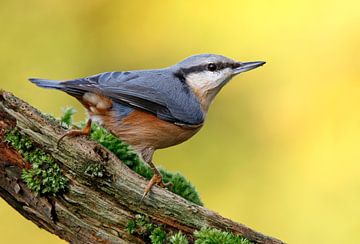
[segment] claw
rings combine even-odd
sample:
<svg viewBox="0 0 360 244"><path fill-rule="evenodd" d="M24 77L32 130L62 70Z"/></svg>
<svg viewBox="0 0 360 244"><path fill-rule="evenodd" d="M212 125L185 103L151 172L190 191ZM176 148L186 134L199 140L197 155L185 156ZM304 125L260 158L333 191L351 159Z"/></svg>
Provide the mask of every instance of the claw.
<svg viewBox="0 0 360 244"><path fill-rule="evenodd" d="M162 177L161 174L157 174L156 172L150 180L146 187L140 201L141 203L150 191L151 189L155 184L158 185L163 188L171 187L173 184L170 182L165 183L162 181Z"/></svg>
<svg viewBox="0 0 360 244"><path fill-rule="evenodd" d="M66 137L74 137L79 136L86 135L86 136L90 134L91 130L91 124L92 122L90 118L87 122L85 127L81 130L72 130L67 132L62 136L60 138L57 142L57 147L59 147L61 141Z"/></svg>

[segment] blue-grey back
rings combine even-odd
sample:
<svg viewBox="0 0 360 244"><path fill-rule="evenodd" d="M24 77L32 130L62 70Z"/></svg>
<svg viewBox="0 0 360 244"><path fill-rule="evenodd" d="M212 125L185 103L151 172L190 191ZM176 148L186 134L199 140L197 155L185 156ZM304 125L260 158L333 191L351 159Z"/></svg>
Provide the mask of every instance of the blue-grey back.
<svg viewBox="0 0 360 244"><path fill-rule="evenodd" d="M133 107L145 110L156 115L161 119L171 122L183 124L197 125L203 123L204 115L200 103L191 89L183 80L176 76L171 68L166 69L117 72L108 72L80 79L72 80L63 82L64 90L70 93L96 92L111 98L115 101Z"/></svg>

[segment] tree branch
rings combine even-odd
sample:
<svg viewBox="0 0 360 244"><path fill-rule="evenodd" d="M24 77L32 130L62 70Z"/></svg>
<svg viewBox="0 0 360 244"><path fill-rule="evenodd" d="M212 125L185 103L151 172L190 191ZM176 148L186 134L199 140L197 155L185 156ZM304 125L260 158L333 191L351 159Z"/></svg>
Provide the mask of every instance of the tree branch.
<svg viewBox="0 0 360 244"><path fill-rule="evenodd" d="M0 95L0 195L13 207L25 217L46 230L72 243L143 243L147 241L141 235L129 234L126 228L129 222L137 214L145 214L155 225L161 225L167 232L174 232L181 231L193 242L193 232L204 226L212 227L242 236L256 243L283 243L282 241L266 236L243 225L225 218L216 213L205 208L194 204L162 188L154 187L144 201L140 203L141 196L146 185L146 180L131 170L109 151L100 145L85 138L76 138L69 140L64 140L58 149L57 141L65 131L60 125L58 121L50 118L11 94L3 91ZM21 178L22 169L30 167L19 152L5 142L5 133L14 128L27 136L38 146L55 158L64 176L68 179L69 185L65 193L54 196L39 196L29 189ZM106 173L106 177L91 177L84 172L84 165L90 162L102 165Z"/></svg>

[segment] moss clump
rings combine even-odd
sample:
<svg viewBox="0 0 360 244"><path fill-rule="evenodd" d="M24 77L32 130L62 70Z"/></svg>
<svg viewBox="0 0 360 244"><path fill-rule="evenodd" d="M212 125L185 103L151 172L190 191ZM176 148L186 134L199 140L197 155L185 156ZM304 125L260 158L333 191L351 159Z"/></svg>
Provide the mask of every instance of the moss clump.
<svg viewBox="0 0 360 244"><path fill-rule="evenodd" d="M136 172L147 179L150 180L153 175L152 169L145 163L141 160L137 153L134 152L130 147L130 146L123 142L105 129L101 127L94 123L92 127L91 139L98 142L109 150L113 153L129 167ZM198 193L195 188L185 177L178 173L170 173L164 169L160 169L163 179L164 183L171 182L172 184L171 191L194 203L198 205L203 205L201 201Z"/></svg>
<svg viewBox="0 0 360 244"><path fill-rule="evenodd" d="M152 172L151 168L144 164L138 155L138 154L131 150L130 146L123 142L112 134L108 132L105 128L101 127L97 124L93 124L91 133L90 138L95 141L102 145L117 156L117 157L129 167L144 177L150 179L152 176Z"/></svg>
<svg viewBox="0 0 360 244"><path fill-rule="evenodd" d="M127 222L127 228L126 226L127 231L131 234L134 234L135 233L137 228L137 224L135 220L129 220L128 224Z"/></svg>
<svg viewBox="0 0 360 244"><path fill-rule="evenodd" d="M29 137L21 134L17 129L13 129L5 135L5 141L18 151L27 162L31 164L31 169L23 169L22 174L22 178L29 188L37 194L42 195L56 195L63 191L67 188L68 180L62 174L60 168L56 163L53 157L43 151L35 146L32 142Z"/></svg>
<svg viewBox="0 0 360 244"><path fill-rule="evenodd" d="M127 225L127 230L130 234L137 235L142 237L146 243L159 244L167 243L166 240L167 240L167 236L166 232L162 229L161 225L156 225L152 223L149 217L141 214L137 214L134 219L130 220Z"/></svg>
<svg viewBox="0 0 360 244"><path fill-rule="evenodd" d="M64 109L63 110L63 114L60 119L61 125L67 128L68 128L72 125L73 121L73 116L76 112L76 110L74 108L68 107Z"/></svg>
<svg viewBox="0 0 360 244"><path fill-rule="evenodd" d="M151 233L150 238L152 244L161 244L165 243L166 239L167 236L165 231L160 227L156 227Z"/></svg>
<svg viewBox="0 0 360 244"><path fill-rule="evenodd" d="M84 173L92 177L102 178L105 175L106 171L104 166L100 164L94 163L88 163L85 168Z"/></svg>
<svg viewBox="0 0 360 244"><path fill-rule="evenodd" d="M159 244L167 243L178 244L188 244L189 242L186 236L182 233L180 231L175 234L165 232L161 225L153 224L148 216L137 214L134 219L133 219L128 222L127 229L130 234L141 236L146 243ZM233 234L229 232L221 231L214 228L205 227L200 230L194 232L195 244L224 244L222 243L231 244L253 244L249 240L239 236Z"/></svg>
<svg viewBox="0 0 360 244"><path fill-rule="evenodd" d="M163 177L163 180L165 183L170 182L172 183L172 187L169 189L176 194L181 196L186 199L198 205L203 206L203 203L202 203L199 195L195 188L184 176L179 173L173 173L169 172L164 169L161 168L159 169Z"/></svg>
<svg viewBox="0 0 360 244"><path fill-rule="evenodd" d="M149 217L141 214L137 214L134 219L130 220L129 221L127 225L127 231L131 234L135 234L143 237L144 238L149 238L149 237L154 229L154 226L150 221Z"/></svg>
<svg viewBox="0 0 360 244"><path fill-rule="evenodd" d="M173 235L169 238L170 243L173 244L188 244L188 241L185 235L180 231L179 232Z"/></svg>
<svg viewBox="0 0 360 244"><path fill-rule="evenodd" d="M212 228L207 227L203 227L201 230L197 231L194 232L194 236L196 237L195 244L220 244L224 243L231 244L250 244L252 243L248 240L244 238L235 235L231 233Z"/></svg>
<svg viewBox="0 0 360 244"><path fill-rule="evenodd" d="M153 175L152 169L144 162L141 159L137 153L133 151L129 145L123 142L118 138L109 132L104 128L94 123L93 122L90 138L95 141L102 145L117 156L118 158L134 171L149 180L150 180ZM169 190L182 197L198 205L204 205L201 201L198 193L195 188L185 177L178 173L170 173L164 169L160 169L160 171L163 176L164 183L171 182L172 186ZM75 112L73 108L67 107L69 108L64 109L63 114L60 120L62 125L68 128L70 128L72 124L72 118Z"/></svg>

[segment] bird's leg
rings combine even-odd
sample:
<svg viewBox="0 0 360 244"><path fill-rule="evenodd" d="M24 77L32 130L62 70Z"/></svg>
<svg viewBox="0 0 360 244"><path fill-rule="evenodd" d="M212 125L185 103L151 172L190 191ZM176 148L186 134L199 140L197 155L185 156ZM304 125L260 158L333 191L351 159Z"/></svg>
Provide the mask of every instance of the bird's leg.
<svg viewBox="0 0 360 244"><path fill-rule="evenodd" d="M71 130L67 132L58 140L57 144L59 147L60 142L66 137L74 137L84 135L89 135L91 131L91 127L92 121L93 120L89 119L86 124L84 128L81 130Z"/></svg>
<svg viewBox="0 0 360 244"><path fill-rule="evenodd" d="M149 154L145 155L143 153L143 157L145 161L147 162L153 171L154 174L148 183L145 189L142 197L141 200L142 201L150 191L151 189L155 184L158 185L163 188L172 186L172 184L171 182L165 183L162 181L163 178L161 174L152 161L152 157L153 151L151 148L150 157ZM144 156L148 156L146 157L144 158Z"/></svg>

